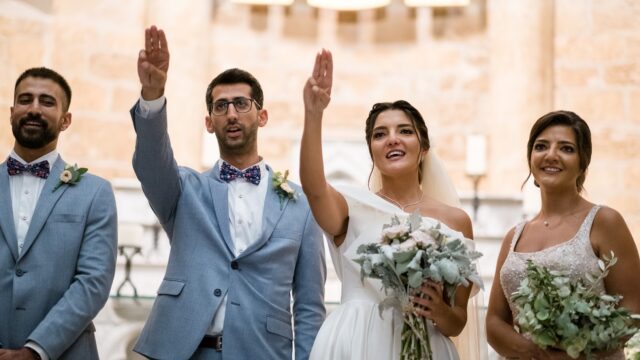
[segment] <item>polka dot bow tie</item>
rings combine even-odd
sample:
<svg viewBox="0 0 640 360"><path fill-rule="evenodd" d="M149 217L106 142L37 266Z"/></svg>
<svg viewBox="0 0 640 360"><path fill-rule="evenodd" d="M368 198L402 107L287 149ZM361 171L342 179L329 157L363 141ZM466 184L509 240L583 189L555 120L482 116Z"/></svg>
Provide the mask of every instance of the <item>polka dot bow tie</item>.
<svg viewBox="0 0 640 360"><path fill-rule="evenodd" d="M260 182L261 176L260 169L258 165L251 166L243 171L239 170L223 161L220 170L220 179L227 182L242 178L251 183L257 186Z"/></svg>
<svg viewBox="0 0 640 360"><path fill-rule="evenodd" d="M47 160L43 161L33 164L29 165L25 165L21 163L17 160L10 156L7 161L7 167L9 176L17 175L23 173L30 173L35 176L43 179L47 179L49 175L50 171L49 164Z"/></svg>

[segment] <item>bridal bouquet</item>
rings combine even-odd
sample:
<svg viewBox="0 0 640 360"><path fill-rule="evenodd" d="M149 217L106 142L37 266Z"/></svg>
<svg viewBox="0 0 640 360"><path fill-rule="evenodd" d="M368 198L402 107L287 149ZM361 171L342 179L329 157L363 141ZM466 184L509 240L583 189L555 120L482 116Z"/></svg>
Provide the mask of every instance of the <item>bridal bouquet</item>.
<svg viewBox="0 0 640 360"><path fill-rule="evenodd" d="M527 276L521 283L517 291L511 295L518 312L515 321L521 331L530 334L532 341L542 348L553 347L561 349L574 359L584 354L589 360L595 358L594 352L617 348L625 337L632 335L639 329L633 327L633 319L640 319L639 315L631 315L626 309L616 307L622 297L617 295L599 294L595 291L595 286L606 277L610 268L618 261L611 253L611 257L604 256L604 260L599 260L599 267L601 271L598 276L587 274L587 281L571 282L564 272L552 271L527 260Z"/></svg>
<svg viewBox="0 0 640 360"><path fill-rule="evenodd" d="M416 315L409 297L418 294L423 283L427 279L442 283L444 287L446 298L453 302L458 285L468 287L473 283L482 288L482 282L476 268L474 261L480 257L480 253L467 247L463 236L454 236L443 231L440 223L434 226L423 224L421 216L415 212L402 224L397 216L392 217L391 224L384 225L380 239L376 242L361 245L357 250L358 258L354 259L361 267L361 276L380 280L387 296L379 305L380 315L386 309L392 307L399 309L404 314L404 324L402 333L401 360L433 360L425 318Z"/></svg>
<svg viewBox="0 0 640 360"><path fill-rule="evenodd" d="M640 360L640 331L639 331L628 341L625 347L625 358L629 360Z"/></svg>

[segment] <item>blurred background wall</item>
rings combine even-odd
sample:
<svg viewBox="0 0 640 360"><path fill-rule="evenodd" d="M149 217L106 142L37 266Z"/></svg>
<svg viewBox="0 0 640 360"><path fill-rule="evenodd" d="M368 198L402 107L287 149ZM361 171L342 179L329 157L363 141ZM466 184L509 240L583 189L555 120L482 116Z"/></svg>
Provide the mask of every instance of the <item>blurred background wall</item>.
<svg viewBox="0 0 640 360"><path fill-rule="evenodd" d="M169 129L178 164L206 170L218 157L215 137L204 130L205 87L216 74L229 67L240 67L254 74L262 83L270 122L259 135L259 151L276 170L292 169L292 179L297 180L299 142L303 120L302 87L311 70L316 51L324 47L334 53L334 92L326 116L324 144L329 179L365 185L370 163L364 140L364 121L373 102L407 99L423 113L430 130L433 148L445 162L471 215L474 196L480 200L473 225L480 245L486 255L481 265L489 286L501 238L514 223L536 213L539 202L536 188L529 184L520 190L527 173L526 144L530 127L538 117L549 111L563 109L575 111L591 125L595 150L586 183L586 197L593 202L609 205L622 213L638 243L640 236L640 4L638 0L485 0L424 2L424 6L412 6L411 0L392 0L382 7L342 10L308 4L306 0L287 1L286 5L243 4L233 0L199 0L179 1L141 0L86 1L76 0L0 0L0 109L7 117L0 124L0 154L8 154L14 144L8 119L15 79L28 67L45 65L65 75L72 88L73 125L62 134L58 149L66 158L113 182L118 202L122 241L144 249L134 264L133 278L141 293L152 298L166 262L167 245L142 197L130 163L135 139L128 111L140 95L135 62L143 45L144 29L154 23L166 31L171 58L167 88ZM329 299L339 300L339 284L331 276L327 285ZM124 277L121 266L113 290ZM117 324L119 320L103 315L106 323ZM482 175L474 192L473 175ZM103 354L118 352L102 349Z"/></svg>

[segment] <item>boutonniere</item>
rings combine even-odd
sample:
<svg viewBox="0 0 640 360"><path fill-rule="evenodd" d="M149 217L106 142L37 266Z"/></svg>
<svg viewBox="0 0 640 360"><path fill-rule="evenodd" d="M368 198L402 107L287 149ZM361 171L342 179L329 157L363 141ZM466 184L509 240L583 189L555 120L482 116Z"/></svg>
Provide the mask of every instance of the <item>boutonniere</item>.
<svg viewBox="0 0 640 360"><path fill-rule="evenodd" d="M65 167L60 176L59 181L52 191L53 193L60 187L64 185L73 185L77 183L81 180L82 175L88 171L88 169L83 167L84 168L79 168L76 164L72 165L66 164Z"/></svg>
<svg viewBox="0 0 640 360"><path fill-rule="evenodd" d="M290 171L286 170L283 175L281 172L275 172L272 179L273 187L280 199L280 206L282 211L285 199L291 199L295 201L296 197L296 193L289 185L287 179Z"/></svg>

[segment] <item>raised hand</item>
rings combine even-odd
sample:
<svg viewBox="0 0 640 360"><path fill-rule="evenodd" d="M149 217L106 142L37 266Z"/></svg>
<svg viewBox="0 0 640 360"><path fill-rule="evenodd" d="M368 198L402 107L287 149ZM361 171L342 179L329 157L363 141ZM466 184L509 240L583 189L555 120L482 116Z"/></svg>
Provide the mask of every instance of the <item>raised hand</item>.
<svg viewBox="0 0 640 360"><path fill-rule="evenodd" d="M145 30L145 49L140 51L137 66L139 78L142 86L142 97L146 100L153 100L158 98L164 94L164 89L167 78L167 74L169 65L169 54L166 37L163 31L155 26L152 26Z"/></svg>
<svg viewBox="0 0 640 360"><path fill-rule="evenodd" d="M305 108L306 112L320 113L327 107L330 101L332 84L333 62L331 52L324 49L316 55L316 57L313 72L305 84L303 93Z"/></svg>

